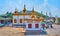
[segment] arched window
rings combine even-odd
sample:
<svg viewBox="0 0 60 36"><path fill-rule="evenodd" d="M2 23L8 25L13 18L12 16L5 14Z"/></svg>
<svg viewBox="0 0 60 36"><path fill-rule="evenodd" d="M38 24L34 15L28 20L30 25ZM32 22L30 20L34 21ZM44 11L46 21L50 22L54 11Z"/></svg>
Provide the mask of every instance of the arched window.
<svg viewBox="0 0 60 36"><path fill-rule="evenodd" d="M20 19L20 23L22 23L22 19Z"/></svg>
<svg viewBox="0 0 60 36"><path fill-rule="evenodd" d="M17 21L18 20L14 19L14 23L17 23Z"/></svg>

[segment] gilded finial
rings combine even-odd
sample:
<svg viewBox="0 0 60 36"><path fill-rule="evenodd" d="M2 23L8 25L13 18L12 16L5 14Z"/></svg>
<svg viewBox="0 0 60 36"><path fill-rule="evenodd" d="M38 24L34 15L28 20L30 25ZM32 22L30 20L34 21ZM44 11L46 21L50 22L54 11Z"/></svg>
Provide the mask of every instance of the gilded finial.
<svg viewBox="0 0 60 36"><path fill-rule="evenodd" d="M35 18L35 12L33 7L32 10L32 18Z"/></svg>
<svg viewBox="0 0 60 36"><path fill-rule="evenodd" d="M35 14L34 7L32 10L32 14L34 15Z"/></svg>
<svg viewBox="0 0 60 36"><path fill-rule="evenodd" d="M34 8L33 7L32 12L34 12Z"/></svg>

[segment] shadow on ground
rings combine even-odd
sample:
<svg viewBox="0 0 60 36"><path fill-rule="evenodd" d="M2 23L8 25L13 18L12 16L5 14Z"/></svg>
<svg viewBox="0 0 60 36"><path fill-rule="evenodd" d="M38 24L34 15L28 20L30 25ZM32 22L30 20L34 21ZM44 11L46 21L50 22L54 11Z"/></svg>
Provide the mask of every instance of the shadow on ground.
<svg viewBox="0 0 60 36"><path fill-rule="evenodd" d="M31 31L27 31L26 30L25 35L46 35L47 33L47 32L42 30L38 31L39 30L35 31L33 30Z"/></svg>

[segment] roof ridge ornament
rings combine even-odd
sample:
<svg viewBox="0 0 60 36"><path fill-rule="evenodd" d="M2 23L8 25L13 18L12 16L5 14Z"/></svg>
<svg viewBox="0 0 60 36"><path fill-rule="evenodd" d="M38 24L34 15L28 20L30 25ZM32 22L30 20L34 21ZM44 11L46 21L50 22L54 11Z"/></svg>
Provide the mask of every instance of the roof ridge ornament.
<svg viewBox="0 0 60 36"><path fill-rule="evenodd" d="M16 7L15 10L16 11L18 11Z"/></svg>
<svg viewBox="0 0 60 36"><path fill-rule="evenodd" d="M32 9L32 15L35 15L34 6Z"/></svg>
<svg viewBox="0 0 60 36"><path fill-rule="evenodd" d="M16 7L15 10L14 14L19 14L18 10L17 9Z"/></svg>
<svg viewBox="0 0 60 36"><path fill-rule="evenodd" d="M26 10L26 5L24 3L24 7L23 11L25 14Z"/></svg>

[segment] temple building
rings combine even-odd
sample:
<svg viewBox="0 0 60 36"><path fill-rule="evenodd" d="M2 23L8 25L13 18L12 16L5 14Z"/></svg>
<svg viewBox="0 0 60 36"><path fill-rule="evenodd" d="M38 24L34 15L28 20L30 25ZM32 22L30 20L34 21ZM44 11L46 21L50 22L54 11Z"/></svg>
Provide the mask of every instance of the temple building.
<svg viewBox="0 0 60 36"><path fill-rule="evenodd" d="M27 12L26 5L24 5L24 8L22 13L20 13L16 10L14 11L13 16L13 24L11 25L18 27L22 27L23 25L26 29L27 30L40 30L42 26L41 27L41 22L45 21L44 20L44 19L41 14L40 19L37 19L37 18L34 8L32 8L32 11L29 15ZM41 13L42 15L42 12Z"/></svg>

